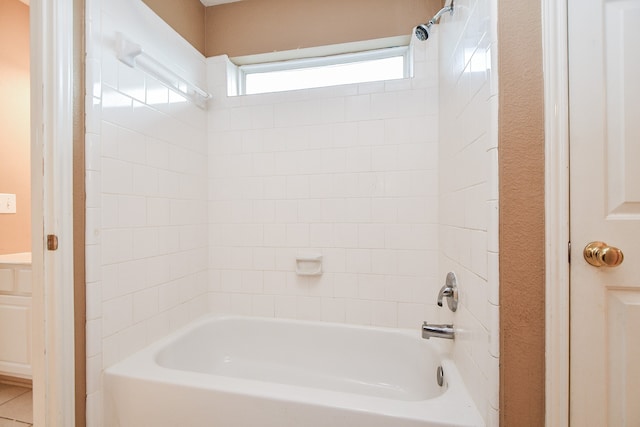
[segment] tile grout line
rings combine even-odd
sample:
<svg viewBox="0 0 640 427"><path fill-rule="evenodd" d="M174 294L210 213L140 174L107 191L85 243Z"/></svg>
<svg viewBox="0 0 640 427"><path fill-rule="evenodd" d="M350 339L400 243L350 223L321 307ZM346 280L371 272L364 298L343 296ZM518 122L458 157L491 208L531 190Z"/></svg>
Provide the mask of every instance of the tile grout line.
<svg viewBox="0 0 640 427"><path fill-rule="evenodd" d="M22 420L15 418L9 418L5 416L0 415L0 419L8 420L10 421L14 421L14 425L16 422L23 425L24 426L16 425L16 427L32 427L33 425L31 422ZM0 410L11 402L23 396L28 393L32 392L32 388L26 388L25 386L25 391L4 402L0 405Z"/></svg>
<svg viewBox="0 0 640 427"><path fill-rule="evenodd" d="M11 421L15 422L13 424L17 423L25 425L22 427L32 427L33 425L28 422L22 421L17 419L0 416L0 420L4 420ZM19 425L15 427L21 427Z"/></svg>

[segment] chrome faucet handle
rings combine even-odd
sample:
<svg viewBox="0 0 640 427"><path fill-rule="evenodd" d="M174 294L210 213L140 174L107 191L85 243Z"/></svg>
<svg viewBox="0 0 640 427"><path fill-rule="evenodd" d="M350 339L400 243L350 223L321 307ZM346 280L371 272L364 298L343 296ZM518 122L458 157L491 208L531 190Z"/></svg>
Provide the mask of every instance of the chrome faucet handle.
<svg viewBox="0 0 640 427"><path fill-rule="evenodd" d="M447 297L447 303L450 310L454 312L457 310L458 302L458 296L457 279L454 272L449 272L447 275L445 285L440 289L437 300L437 305L441 307L443 306L443 299Z"/></svg>
<svg viewBox="0 0 640 427"><path fill-rule="evenodd" d="M444 285L440 290L438 295L437 304L440 307L444 306L443 305L443 299L446 298L453 296L454 292L452 288L451 288L446 285Z"/></svg>

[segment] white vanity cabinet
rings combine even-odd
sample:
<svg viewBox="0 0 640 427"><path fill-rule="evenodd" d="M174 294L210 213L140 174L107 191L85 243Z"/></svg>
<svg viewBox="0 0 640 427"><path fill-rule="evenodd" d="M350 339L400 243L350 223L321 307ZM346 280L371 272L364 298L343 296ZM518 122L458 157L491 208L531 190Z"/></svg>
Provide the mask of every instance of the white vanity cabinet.
<svg viewBox="0 0 640 427"><path fill-rule="evenodd" d="M31 379L31 341L32 337L31 316L32 303L31 299L32 281L31 253L18 253L20 254L0 255L0 375L10 376Z"/></svg>

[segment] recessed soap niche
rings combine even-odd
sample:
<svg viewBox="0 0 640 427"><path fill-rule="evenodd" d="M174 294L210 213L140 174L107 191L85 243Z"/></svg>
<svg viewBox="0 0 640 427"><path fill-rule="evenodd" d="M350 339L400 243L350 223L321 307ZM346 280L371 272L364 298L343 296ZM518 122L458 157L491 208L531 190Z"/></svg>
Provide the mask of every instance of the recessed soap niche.
<svg viewBox="0 0 640 427"><path fill-rule="evenodd" d="M323 258L322 254L318 253L299 253L296 257L296 274L300 276L319 276L323 274L322 266L322 262Z"/></svg>

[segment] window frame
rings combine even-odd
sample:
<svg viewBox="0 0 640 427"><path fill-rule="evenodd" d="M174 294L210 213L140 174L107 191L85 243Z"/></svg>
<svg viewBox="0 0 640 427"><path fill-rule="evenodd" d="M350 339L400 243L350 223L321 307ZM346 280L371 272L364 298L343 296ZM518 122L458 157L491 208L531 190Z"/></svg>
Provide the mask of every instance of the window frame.
<svg viewBox="0 0 640 427"><path fill-rule="evenodd" d="M408 78L412 77L413 65L412 50L410 45L406 45L363 51L318 57L314 57L262 63L242 65L238 67L237 90L238 95L247 95L246 88L246 80L248 75L253 74L295 70L299 69L316 68L375 60L399 57L403 58L403 78ZM332 87L330 86L318 86L303 88L289 89L292 90L300 90L311 89L321 87ZM260 92L249 94L252 95L285 92L286 90L272 92ZM347 84L358 84L357 82Z"/></svg>

